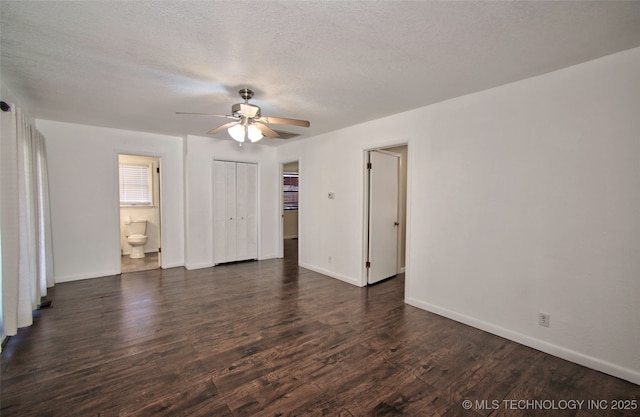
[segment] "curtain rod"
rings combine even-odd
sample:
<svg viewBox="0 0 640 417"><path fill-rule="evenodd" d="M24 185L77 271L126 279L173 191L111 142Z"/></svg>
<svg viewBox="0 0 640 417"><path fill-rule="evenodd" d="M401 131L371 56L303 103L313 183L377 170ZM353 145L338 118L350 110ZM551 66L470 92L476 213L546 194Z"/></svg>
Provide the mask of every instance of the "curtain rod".
<svg viewBox="0 0 640 417"><path fill-rule="evenodd" d="M9 111L11 109L10 105L3 101L0 101L0 109L5 112Z"/></svg>

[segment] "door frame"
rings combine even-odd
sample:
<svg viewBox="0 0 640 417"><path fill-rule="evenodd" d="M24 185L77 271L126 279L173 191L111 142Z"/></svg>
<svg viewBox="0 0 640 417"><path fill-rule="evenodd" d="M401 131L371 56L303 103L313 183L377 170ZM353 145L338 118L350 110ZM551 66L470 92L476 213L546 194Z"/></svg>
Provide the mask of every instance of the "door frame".
<svg viewBox="0 0 640 417"><path fill-rule="evenodd" d="M257 230L256 241L256 260L262 260L262 247L261 243L262 239L261 223L262 219L261 200L261 180L262 162L258 160L247 159L243 159L232 157L212 157L210 160L210 181L209 200L211 209L210 212L210 219L211 225L209 229L211 238L211 251L210 249L211 262L209 266L215 266L219 264L215 262L216 257L215 254L214 233L216 232L215 223L215 216L213 207L215 197L214 193L215 173L215 161L226 162L252 164L256 166L256 226Z"/></svg>
<svg viewBox="0 0 640 417"><path fill-rule="evenodd" d="M286 160L279 163L279 175L278 179L279 189L279 197L278 214L279 218L278 245L277 244L278 252L277 258L284 258L284 186L283 182L284 166L291 163L297 162L298 166L298 179L299 183L298 200L298 252L300 249L300 217L301 213L300 206L300 198L301 194L300 190L301 172L301 158L297 158L290 160ZM298 257L298 263L300 258Z"/></svg>
<svg viewBox="0 0 640 417"><path fill-rule="evenodd" d="M368 166L371 161L371 154L375 152L388 155L397 159L396 164L397 174L396 193L397 197L396 206L396 218L399 223L401 206L400 201L401 177L400 172L402 155L397 153L388 151L384 149L372 149L367 151L365 168L366 194L365 202L366 206L366 220L365 220L367 232L366 237L365 268L367 285L373 285L369 282L371 269L366 264L370 261L371 249L371 241L370 237L371 231L371 173ZM395 264L396 274L400 272L400 267L398 263L398 259L400 246L400 228L396 226Z"/></svg>
<svg viewBox="0 0 640 417"><path fill-rule="evenodd" d="M405 280L408 277L408 265L406 257L409 252L410 208L410 173L408 169L406 176L402 174L402 164L409 166L410 153L408 140L404 142L384 144L371 148L363 149L363 189L363 228L362 253L361 286L368 286L368 269L366 265L368 260L369 250L368 230L369 226L369 175L367 165L369 152L376 151L383 151L395 155L399 155L394 152L387 151L387 149L405 146L407 149L406 158L399 157L400 166L398 202L398 211L399 221L401 221L401 216L400 212L401 204L401 198L400 188L403 181L406 183L405 208L404 219L406 232L404 238L404 242L401 241L399 232L397 255L400 257L400 246L403 242L405 246L405 251L404 268L401 262L397 262L397 273L405 272ZM407 282L405 281L405 288Z"/></svg>
<svg viewBox="0 0 640 417"><path fill-rule="evenodd" d="M158 269L164 269L163 264L162 248L164 247L164 234L161 232L164 224L164 217L163 183L163 161L164 155L160 154L152 153L141 151L116 149L114 155L114 165L116 205L115 209L118 221L118 230L120 227L120 195L119 182L120 178L119 173L119 155L125 155L152 158L157 159L158 179L158 202L157 206L158 214L158 228L159 242L158 265ZM120 232L119 230L117 244L117 275L122 274L121 258L122 254L121 247Z"/></svg>

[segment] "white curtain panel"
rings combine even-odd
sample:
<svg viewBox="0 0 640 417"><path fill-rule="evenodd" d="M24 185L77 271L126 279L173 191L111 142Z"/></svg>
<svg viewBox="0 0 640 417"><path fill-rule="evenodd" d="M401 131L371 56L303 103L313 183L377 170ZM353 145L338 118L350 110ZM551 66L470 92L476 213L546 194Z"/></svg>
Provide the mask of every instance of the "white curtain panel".
<svg viewBox="0 0 640 417"><path fill-rule="evenodd" d="M2 174L0 198L1 231L0 235L2 250L2 326L4 335L15 335L18 328L33 324L33 312L54 282L46 157L44 138L31 124L29 119L20 109L11 103L11 111L2 112L2 120L0 157Z"/></svg>
<svg viewBox="0 0 640 417"><path fill-rule="evenodd" d="M15 334L17 326L17 308L19 249L19 231L18 222L19 218L18 177L18 146L16 134L16 119L15 108L12 104L9 112L0 111L0 173L0 234L2 270L2 312L3 334Z"/></svg>

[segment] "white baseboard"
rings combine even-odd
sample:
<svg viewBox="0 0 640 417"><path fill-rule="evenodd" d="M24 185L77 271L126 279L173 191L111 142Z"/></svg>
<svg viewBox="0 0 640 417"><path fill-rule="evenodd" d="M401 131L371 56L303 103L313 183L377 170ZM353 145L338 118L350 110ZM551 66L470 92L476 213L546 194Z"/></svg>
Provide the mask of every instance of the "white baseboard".
<svg viewBox="0 0 640 417"><path fill-rule="evenodd" d="M173 263L164 263L161 266L162 269L166 269L180 267L184 267L184 263L181 263L175 262Z"/></svg>
<svg viewBox="0 0 640 417"><path fill-rule="evenodd" d="M121 256L127 256L131 254L131 250L127 249L128 250L121 250ZM157 247L155 250L151 249L147 250L146 248L144 252L146 254L152 253L156 253L159 251Z"/></svg>
<svg viewBox="0 0 640 417"><path fill-rule="evenodd" d="M569 361L640 385L640 373L594 357L569 349L517 332L512 331L477 319L473 317L462 314L428 303L410 297L405 299L406 303L413 306L476 328L499 336L549 354Z"/></svg>
<svg viewBox="0 0 640 417"><path fill-rule="evenodd" d="M106 270L104 271L96 271L82 274L62 276L55 276L55 283L61 283L65 282L78 281L80 280L96 278L108 276L118 275L120 273L116 270Z"/></svg>
<svg viewBox="0 0 640 417"><path fill-rule="evenodd" d="M204 262L202 263L185 263L184 265L185 269L190 270L200 269L207 268L215 266L215 264L213 263L208 262Z"/></svg>
<svg viewBox="0 0 640 417"><path fill-rule="evenodd" d="M117 275L121 274L116 270L106 270L108 271L95 272L91 272L84 274L70 275L64 276L55 276L55 283L59 283L76 281L103 277ZM175 262L167 264L166 263L161 266L162 269L165 269L177 267L184 267L185 265L180 262ZM201 266L191 269L205 268L203 267L214 266L212 265L207 265L205 266Z"/></svg>
<svg viewBox="0 0 640 417"><path fill-rule="evenodd" d="M359 280L327 270L311 265L303 263L298 264L302 267L310 270L339 280L359 287L363 287L362 286Z"/></svg>

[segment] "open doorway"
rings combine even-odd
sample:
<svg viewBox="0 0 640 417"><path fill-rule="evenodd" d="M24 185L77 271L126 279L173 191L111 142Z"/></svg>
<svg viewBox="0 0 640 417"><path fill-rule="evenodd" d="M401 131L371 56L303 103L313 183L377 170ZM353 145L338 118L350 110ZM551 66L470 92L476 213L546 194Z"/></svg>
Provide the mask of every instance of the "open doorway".
<svg viewBox="0 0 640 417"><path fill-rule="evenodd" d="M156 157L122 154L118 154L118 160L120 231L120 267L122 273L154 269L160 268L161 263L160 181L160 160Z"/></svg>
<svg viewBox="0 0 640 417"><path fill-rule="evenodd" d="M282 182L282 236L283 240L282 245L283 252L283 257L288 260L297 260L298 254L298 235L299 193L299 165L298 161L289 162L281 164Z"/></svg>
<svg viewBox="0 0 640 417"><path fill-rule="evenodd" d="M407 167L408 145L399 145L366 151L365 182L365 205L366 209L365 222L365 247L364 274L366 284L372 284L395 276L405 271L406 236Z"/></svg>

